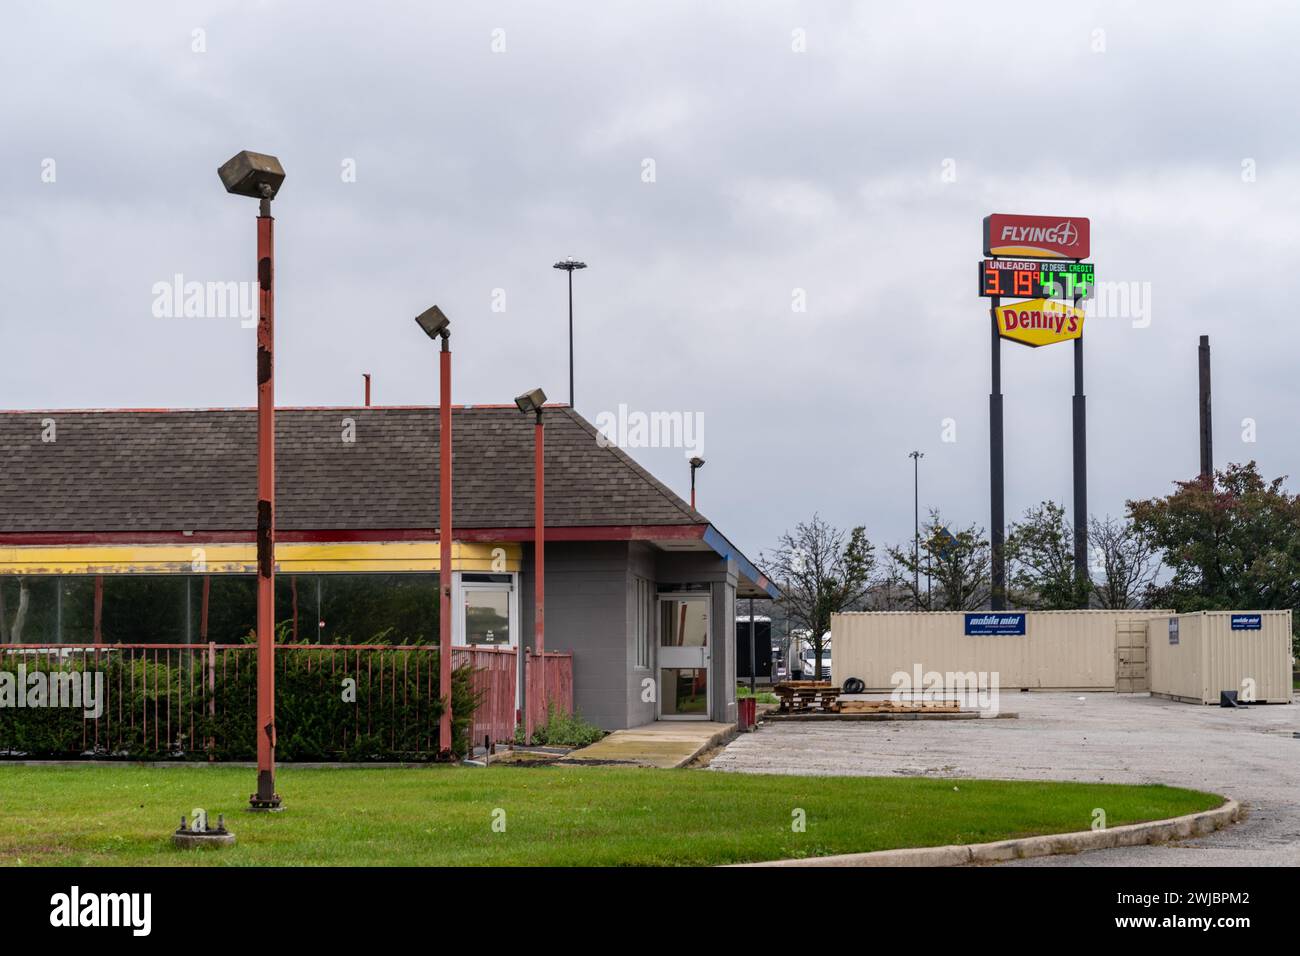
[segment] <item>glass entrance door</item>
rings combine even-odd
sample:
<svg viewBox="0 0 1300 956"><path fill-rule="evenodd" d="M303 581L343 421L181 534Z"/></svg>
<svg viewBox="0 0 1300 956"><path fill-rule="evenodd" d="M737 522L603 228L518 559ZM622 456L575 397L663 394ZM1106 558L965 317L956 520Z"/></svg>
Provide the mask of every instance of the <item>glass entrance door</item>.
<svg viewBox="0 0 1300 956"><path fill-rule="evenodd" d="M691 719L708 720L710 716L710 697L709 666L711 658L709 643L710 619L708 594L693 595L659 595L658 602L659 637L658 657L659 679L659 716L663 719Z"/></svg>
<svg viewBox="0 0 1300 956"><path fill-rule="evenodd" d="M511 647L516 644L512 623L512 587L508 584L480 583L465 583L462 587L464 598L464 614L462 631L464 645L475 646Z"/></svg>
<svg viewBox="0 0 1300 956"><path fill-rule="evenodd" d="M508 651L518 649L518 596L514 575L474 574L457 574L453 586L460 612L453 616L453 646L484 650L497 649ZM515 711L522 707L522 661L516 655Z"/></svg>

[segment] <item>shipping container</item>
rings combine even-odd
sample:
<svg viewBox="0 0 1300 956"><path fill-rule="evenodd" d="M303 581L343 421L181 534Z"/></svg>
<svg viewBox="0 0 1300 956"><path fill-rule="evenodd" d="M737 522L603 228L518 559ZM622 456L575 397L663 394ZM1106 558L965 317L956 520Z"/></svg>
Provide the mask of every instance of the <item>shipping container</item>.
<svg viewBox="0 0 1300 956"><path fill-rule="evenodd" d="M1167 616L1164 621L1149 622L1150 681L1152 694L1182 701L1207 704L1219 704L1221 692L1234 690L1242 702L1285 703L1292 702L1292 610L1265 611L1209 611Z"/></svg>
<svg viewBox="0 0 1300 956"><path fill-rule="evenodd" d="M1173 612L1161 610L1069 610L1065 611L951 612L853 612L832 616L834 655L831 679L840 686L849 677L861 678L869 692L891 691L895 686L894 674L936 673L975 674L980 687L986 687L996 673L998 686L1005 690L1115 691L1119 674L1125 691L1146 691L1146 633L1150 619L1163 619Z"/></svg>

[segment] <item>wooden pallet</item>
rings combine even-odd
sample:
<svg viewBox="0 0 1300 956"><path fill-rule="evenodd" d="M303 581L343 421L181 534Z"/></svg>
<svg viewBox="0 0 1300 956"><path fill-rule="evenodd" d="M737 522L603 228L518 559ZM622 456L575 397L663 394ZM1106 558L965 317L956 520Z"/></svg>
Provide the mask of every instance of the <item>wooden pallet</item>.
<svg viewBox="0 0 1300 956"><path fill-rule="evenodd" d="M792 681L776 685L774 690L780 701L779 711L785 713L815 711L834 712L841 689L827 681Z"/></svg>
<svg viewBox="0 0 1300 956"><path fill-rule="evenodd" d="M921 703L901 703L889 700L870 701L854 700L838 700L834 711L841 713L946 713L960 713L960 704L956 701L936 701Z"/></svg>

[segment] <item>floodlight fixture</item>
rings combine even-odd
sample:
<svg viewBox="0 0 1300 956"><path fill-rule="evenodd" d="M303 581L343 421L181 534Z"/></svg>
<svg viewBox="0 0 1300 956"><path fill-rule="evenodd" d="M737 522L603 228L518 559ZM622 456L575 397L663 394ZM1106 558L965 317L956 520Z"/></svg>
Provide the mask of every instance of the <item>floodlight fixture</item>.
<svg viewBox="0 0 1300 956"><path fill-rule="evenodd" d="M245 150L240 152L219 167L218 174L228 193L265 200L273 200L285 178L285 172L277 157Z"/></svg>
<svg viewBox="0 0 1300 956"><path fill-rule="evenodd" d="M450 323L448 318L436 304L416 317L415 321L432 340L441 337L445 342L449 337L449 327Z"/></svg>
<svg viewBox="0 0 1300 956"><path fill-rule="evenodd" d="M526 392L515 398L515 403L522 413L536 412L539 416L546 401L546 396L543 390L539 387Z"/></svg>

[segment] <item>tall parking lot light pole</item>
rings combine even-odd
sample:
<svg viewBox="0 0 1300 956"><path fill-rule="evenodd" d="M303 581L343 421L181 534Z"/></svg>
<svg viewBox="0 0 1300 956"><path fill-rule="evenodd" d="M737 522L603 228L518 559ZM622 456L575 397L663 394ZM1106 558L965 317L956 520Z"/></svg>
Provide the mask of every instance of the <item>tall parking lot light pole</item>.
<svg viewBox="0 0 1300 956"><path fill-rule="evenodd" d="M587 268L587 263L576 260L571 256L554 264L553 268L566 271L568 275L569 344L569 404L571 408L575 407L574 402L574 335L573 312L573 292L572 277L574 271Z"/></svg>
<svg viewBox="0 0 1300 956"><path fill-rule="evenodd" d="M274 326L274 254L271 203L286 176L277 158L244 150L219 167L218 174L228 193L260 200L257 224L257 270L259 289L259 316L257 328L257 430L258 452L257 555L258 577L257 604L257 790L250 797L250 810L278 810L282 801L275 788L275 625L274 600L275 505Z"/></svg>
<svg viewBox="0 0 1300 956"><path fill-rule="evenodd" d="M439 640L439 680L443 706L439 724L439 756L449 760L452 753L452 555L453 520L451 386L450 321L435 304L416 318L416 322L431 339L440 340L439 457L439 605L440 617Z"/></svg>
<svg viewBox="0 0 1300 956"><path fill-rule="evenodd" d="M548 705L545 680L544 589L545 510L544 505L544 433L543 412L546 396L542 388L536 388L517 397L514 402L522 413L535 413L534 441L535 447L534 476L535 490L534 541L535 552L534 556L535 572L534 609L535 650L540 660L539 689L543 719L546 720ZM531 741L532 727L530 701L525 700L526 732Z"/></svg>

